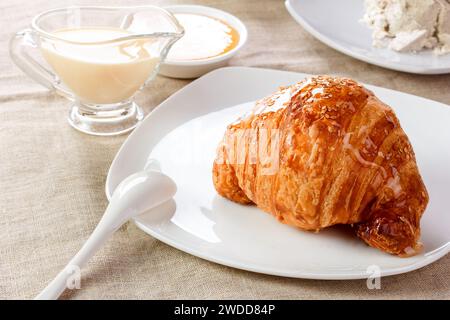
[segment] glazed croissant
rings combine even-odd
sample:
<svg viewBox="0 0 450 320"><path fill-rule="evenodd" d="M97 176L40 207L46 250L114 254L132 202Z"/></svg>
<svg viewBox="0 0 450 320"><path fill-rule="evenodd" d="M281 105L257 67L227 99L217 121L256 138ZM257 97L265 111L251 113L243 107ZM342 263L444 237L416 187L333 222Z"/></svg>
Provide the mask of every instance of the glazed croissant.
<svg viewBox="0 0 450 320"><path fill-rule="evenodd" d="M413 149L393 110L375 97L373 93L352 80L325 76L318 76L299 82L257 102L253 110L228 127L217 152L213 167L213 182L219 194L233 201L243 204L255 204L261 209L274 215L280 222L307 230L317 230L337 224L351 224L360 238L370 245L392 254L407 256L417 253L420 248L420 219L428 202L428 194L418 170Z"/></svg>

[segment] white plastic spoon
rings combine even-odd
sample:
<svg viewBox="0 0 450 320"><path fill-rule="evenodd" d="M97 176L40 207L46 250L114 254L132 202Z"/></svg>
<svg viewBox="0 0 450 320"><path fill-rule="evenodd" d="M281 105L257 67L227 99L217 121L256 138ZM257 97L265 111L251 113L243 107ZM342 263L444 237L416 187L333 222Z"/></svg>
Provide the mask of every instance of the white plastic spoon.
<svg viewBox="0 0 450 320"><path fill-rule="evenodd" d="M73 271L81 269L96 252L114 232L130 219L171 199L176 192L176 185L170 178L159 172L155 171L146 170L131 175L121 182L114 192L111 200L102 218L92 234L80 250L60 273L56 277L35 299L40 300L48 300L57 299L63 292L66 289L68 280L72 277Z"/></svg>

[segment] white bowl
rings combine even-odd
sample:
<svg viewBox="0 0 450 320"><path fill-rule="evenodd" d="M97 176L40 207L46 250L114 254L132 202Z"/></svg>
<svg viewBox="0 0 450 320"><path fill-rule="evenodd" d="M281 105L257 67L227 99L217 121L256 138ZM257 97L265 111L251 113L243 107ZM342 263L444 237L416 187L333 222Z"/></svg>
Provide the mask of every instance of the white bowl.
<svg viewBox="0 0 450 320"><path fill-rule="evenodd" d="M225 66L232 57L240 50L247 40L247 30L243 22L236 17L224 11L205 6L191 5L176 5L166 7L164 8L172 13L191 13L204 15L221 20L233 27L239 33L239 42L236 47L224 54L215 57L198 60L176 61L165 60L162 64L159 73L167 77L189 79L199 77L215 69Z"/></svg>

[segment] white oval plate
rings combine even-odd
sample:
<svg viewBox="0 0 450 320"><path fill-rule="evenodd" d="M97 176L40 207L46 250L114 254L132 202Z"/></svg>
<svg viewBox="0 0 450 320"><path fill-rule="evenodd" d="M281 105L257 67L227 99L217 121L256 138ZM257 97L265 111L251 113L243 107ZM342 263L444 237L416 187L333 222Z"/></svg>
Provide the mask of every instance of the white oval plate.
<svg viewBox="0 0 450 320"><path fill-rule="evenodd" d="M393 70L422 74L439 74L450 73L450 54L442 55L435 55L429 50L416 53L400 53L387 49L374 48L372 44L371 29L358 21L364 16L364 0L286 0L285 4L287 9L294 19L307 31L316 38L327 45L347 55L366 62Z"/></svg>
<svg viewBox="0 0 450 320"><path fill-rule="evenodd" d="M419 165L430 195L430 203L422 220L423 254L409 258L398 258L367 246L347 229L341 227L324 230L317 234L298 230L279 223L271 216L254 207L238 205L218 196L211 181L211 169L216 147L222 136L226 125L253 106L247 101L254 101L275 91L279 86L291 84L304 78L305 74L250 68L235 67L216 70L191 83L170 97L148 116L126 141L115 158L109 172L106 185L106 193L108 197L120 181L135 171L142 170L151 159L156 159L160 164L162 171L167 174L177 183L178 191L173 201L140 216L134 221L142 230L167 244L194 255L211 261L238 268L268 274L293 277L320 279L356 279L368 277L373 270L369 266L378 265L382 276L407 272L424 266L447 254L450 248L450 215L448 211L448 186L450 182L450 127L450 108L443 104L395 91L369 86L382 100L394 108L415 149Z"/></svg>

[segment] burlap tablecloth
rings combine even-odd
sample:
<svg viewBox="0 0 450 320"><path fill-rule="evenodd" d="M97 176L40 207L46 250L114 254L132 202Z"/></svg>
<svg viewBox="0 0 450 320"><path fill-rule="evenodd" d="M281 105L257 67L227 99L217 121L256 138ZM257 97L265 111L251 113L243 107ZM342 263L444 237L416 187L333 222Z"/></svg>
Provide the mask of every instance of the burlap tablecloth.
<svg viewBox="0 0 450 320"><path fill-rule="evenodd" d="M24 75L12 63L8 54L8 40L14 32L27 26L33 16L44 10L55 7L82 4L101 5L128 4L129 1L97 1L3 0L0 4L1 16L0 43L0 299L32 298L53 278L82 245L99 220L107 204L104 189L106 174L113 158L126 136L107 138L92 137L79 133L68 126L65 119L68 111L68 101L49 93ZM229 268L197 258L168 246L145 234L131 223L119 230L82 272L82 289L66 292L63 297L71 299L166 298L247 298L251 299L282 298L286 299L393 298L450 298L450 255L421 270L402 275L382 278L382 290L368 290L365 281L319 281L284 278L257 274ZM282 0L266 0L142 1L134 0L136 4L166 4L188 2L209 5L228 11L240 17L249 29L249 41L245 48L231 61L231 65L262 67L302 72L313 74L328 73L349 76L361 81L414 94L450 104L450 75L434 76L419 76L387 70L352 59L324 45L305 32L288 14ZM189 82L159 77L137 97L139 102L147 112ZM433 124L424 123L424 130Z"/></svg>

